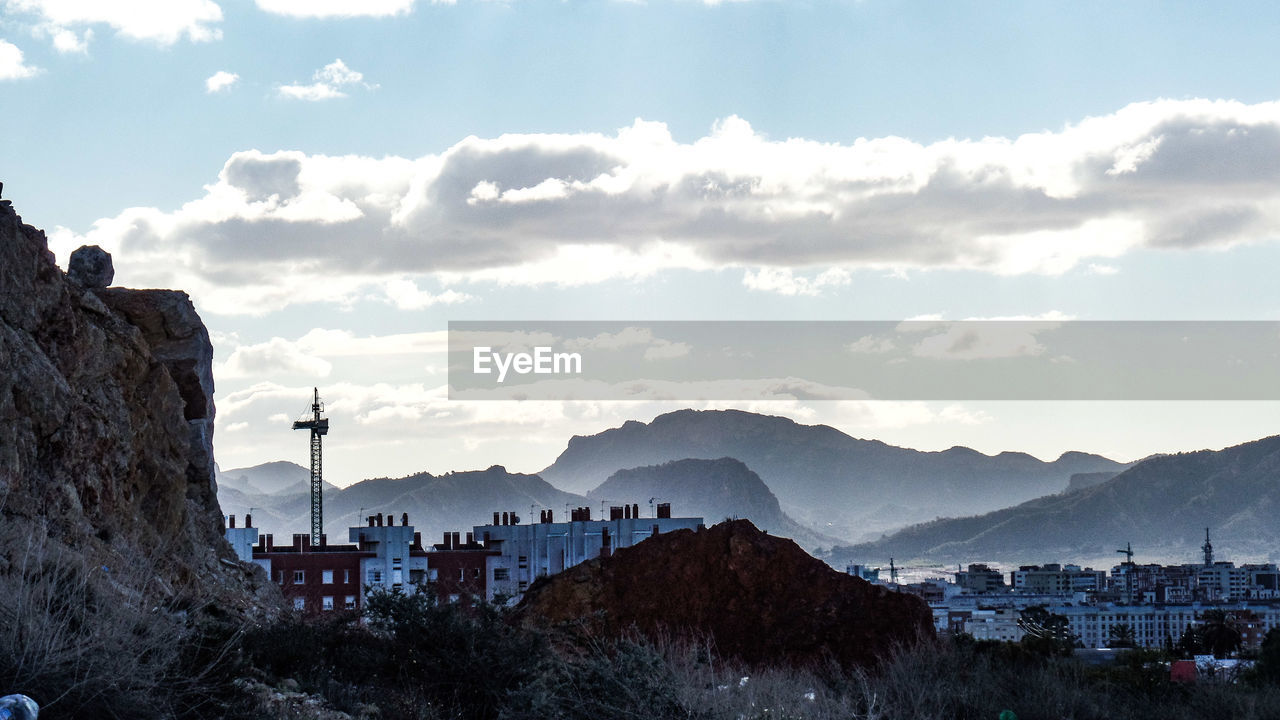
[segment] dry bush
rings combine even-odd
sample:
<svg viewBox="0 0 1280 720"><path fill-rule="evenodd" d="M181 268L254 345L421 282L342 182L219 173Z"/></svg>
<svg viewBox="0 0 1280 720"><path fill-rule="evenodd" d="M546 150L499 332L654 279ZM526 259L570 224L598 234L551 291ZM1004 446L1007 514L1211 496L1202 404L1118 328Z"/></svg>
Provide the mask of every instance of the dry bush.
<svg viewBox="0 0 1280 720"><path fill-rule="evenodd" d="M42 717L159 718L176 716L182 695L205 679L182 655L193 648L185 610L177 611L163 600L174 593L143 563L109 566L93 564L83 556L58 546L39 525L14 522L7 517L0 538L7 560L0 568L0 689L30 695L42 706Z"/></svg>

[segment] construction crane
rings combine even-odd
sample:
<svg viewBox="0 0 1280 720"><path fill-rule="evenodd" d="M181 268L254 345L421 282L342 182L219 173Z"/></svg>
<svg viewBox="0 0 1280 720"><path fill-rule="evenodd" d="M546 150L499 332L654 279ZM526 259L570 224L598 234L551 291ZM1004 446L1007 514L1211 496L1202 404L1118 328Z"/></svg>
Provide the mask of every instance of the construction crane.
<svg viewBox="0 0 1280 720"><path fill-rule="evenodd" d="M1131 549L1131 543L1127 543L1125 549L1120 549L1116 550L1117 553L1125 555L1126 557L1125 565L1132 565L1132 558L1134 553Z"/></svg>
<svg viewBox="0 0 1280 720"><path fill-rule="evenodd" d="M323 491L322 468L322 437L329 432L329 419L321 417L324 409L318 394L318 388L313 388L314 396L310 418L295 421L291 427L295 430L305 429L310 430L310 479L311 501L311 547L320 546L323 530Z"/></svg>
<svg viewBox="0 0 1280 720"><path fill-rule="evenodd" d="M1128 570L1125 574L1126 584L1127 603L1132 604L1135 596L1135 586L1137 582L1137 570L1132 560L1133 554L1131 547L1131 543L1126 542L1126 549L1117 549L1115 552L1126 556L1126 561L1121 565Z"/></svg>

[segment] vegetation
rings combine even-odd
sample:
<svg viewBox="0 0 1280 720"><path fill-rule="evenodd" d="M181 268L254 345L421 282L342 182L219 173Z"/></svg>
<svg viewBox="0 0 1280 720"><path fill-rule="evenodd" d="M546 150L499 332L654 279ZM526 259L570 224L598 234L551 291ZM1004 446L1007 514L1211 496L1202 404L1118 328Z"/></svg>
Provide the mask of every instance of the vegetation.
<svg viewBox="0 0 1280 720"><path fill-rule="evenodd" d="M1065 639L1051 614L1028 613L1027 624L1044 630L1021 643L977 641L965 635L889 649L878 668L848 669L829 664L803 668L750 666L719 657L708 641L592 636L585 622L542 632L516 624L505 607L474 601L439 603L429 594L373 593L363 615L339 612L311 622L294 617L258 628L194 627L177 609L108 601L93 572L52 554L31 553L37 564L0 573L1 591L14 602L0 606L0 689L32 693L53 717L201 718L206 717L303 718L475 718L480 720L693 718L704 720L793 718L879 720L992 720L1008 709L1022 720L1050 720L1098 718L1239 719L1280 717L1280 630L1267 635L1255 670L1240 682L1171 683L1167 651L1129 649L1115 665L1093 668L1063 653Z"/></svg>

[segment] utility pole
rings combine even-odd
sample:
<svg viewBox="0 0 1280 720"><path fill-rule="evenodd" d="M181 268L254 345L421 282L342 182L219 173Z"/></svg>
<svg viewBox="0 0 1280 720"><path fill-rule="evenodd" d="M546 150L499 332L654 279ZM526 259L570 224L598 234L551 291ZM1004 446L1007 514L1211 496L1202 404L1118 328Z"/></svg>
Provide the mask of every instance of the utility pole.
<svg viewBox="0 0 1280 720"><path fill-rule="evenodd" d="M318 388L313 388L314 396L310 419L295 421L292 426L293 430L306 429L310 430L310 479L311 501L311 547L319 547L323 530L323 497L322 462L322 436L327 434L329 427L329 419L321 417L324 409L319 397Z"/></svg>

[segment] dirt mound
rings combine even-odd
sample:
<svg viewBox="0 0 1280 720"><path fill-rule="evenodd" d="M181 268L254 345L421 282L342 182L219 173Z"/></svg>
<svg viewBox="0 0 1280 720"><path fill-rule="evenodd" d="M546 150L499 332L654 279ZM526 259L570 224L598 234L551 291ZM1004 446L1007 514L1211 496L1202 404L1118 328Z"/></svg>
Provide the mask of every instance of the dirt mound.
<svg viewBox="0 0 1280 720"><path fill-rule="evenodd" d="M643 633L667 632L679 636L709 635L721 655L762 664L801 664L818 661L829 655L846 666L871 664L896 642L911 642L922 634L933 634L929 607L917 597L896 593L834 570L807 554L791 540L767 535L746 520L728 521L698 532L683 530L651 537L633 547L619 550L612 557L593 560L532 585L518 608L523 621L535 624L583 620L605 633L620 633L634 627Z"/></svg>

